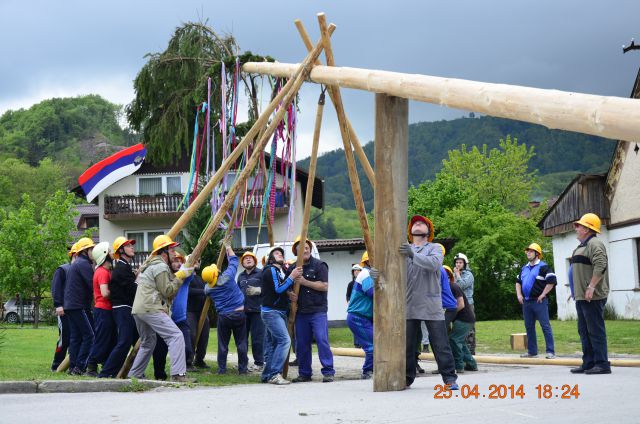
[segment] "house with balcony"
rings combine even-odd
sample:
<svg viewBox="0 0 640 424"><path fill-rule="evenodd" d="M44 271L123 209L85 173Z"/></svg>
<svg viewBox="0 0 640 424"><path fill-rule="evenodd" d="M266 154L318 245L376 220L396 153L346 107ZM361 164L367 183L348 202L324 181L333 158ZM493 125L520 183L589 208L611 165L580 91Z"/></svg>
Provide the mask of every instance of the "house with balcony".
<svg viewBox="0 0 640 424"><path fill-rule="evenodd" d="M104 190L98 197L99 240L112 242L118 235L136 240L136 263L141 263L152 249L152 244L155 237L168 232L178 218L186 208L181 202L189 184L189 162L187 157L177 163L164 166L159 166L146 162L133 174L116 182ZM297 168L295 195L293 206L293 219L289 221L290 202L289 191L282 193L281 189L285 183L285 177L280 174L281 162L276 160L276 182L277 192L273 228L275 241L283 241L295 237L300 231L302 221L306 188L309 177L307 170ZM266 222L258 230L264 190L261 179L254 184L252 177L248 184L254 196L250 200L242 199L240 205L245 215L244 226L234 231L234 248L241 249L259 243L269 242ZM315 177L312 206L323 209L323 179ZM226 187L230 188L238 172L230 170L226 179ZM175 238L179 241L184 235L180 234Z"/></svg>

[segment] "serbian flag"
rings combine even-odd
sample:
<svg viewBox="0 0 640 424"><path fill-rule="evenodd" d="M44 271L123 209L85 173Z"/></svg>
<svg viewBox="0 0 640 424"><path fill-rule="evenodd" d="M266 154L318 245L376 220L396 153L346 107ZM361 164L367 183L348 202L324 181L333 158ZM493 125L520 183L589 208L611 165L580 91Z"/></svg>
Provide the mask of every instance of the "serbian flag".
<svg viewBox="0 0 640 424"><path fill-rule="evenodd" d="M111 185L125 177L129 176L138 170L142 164L146 155L146 149L143 144L137 144L112 155L93 165L78 177L78 181L86 196L87 201L90 202L94 199L104 190Z"/></svg>

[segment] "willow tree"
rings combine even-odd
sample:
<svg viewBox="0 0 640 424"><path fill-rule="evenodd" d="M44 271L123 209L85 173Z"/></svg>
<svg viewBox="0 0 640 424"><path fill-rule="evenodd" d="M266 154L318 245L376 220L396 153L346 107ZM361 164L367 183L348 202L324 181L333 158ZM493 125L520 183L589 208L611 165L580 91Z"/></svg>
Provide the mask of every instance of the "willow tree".
<svg viewBox="0 0 640 424"><path fill-rule="evenodd" d="M188 22L177 28L165 51L146 55L147 61L134 80L135 99L125 108L129 123L134 130L142 133L144 142L151 148L148 150L149 160L158 164L173 162L189 151L193 138L195 114L197 106L207 99L207 81L210 76L212 80L211 106L211 123L219 120L221 104L221 67L224 62L229 78L233 76L236 58L242 63L250 61L274 61L269 57L255 56L250 51L239 55L240 48L232 35L220 35L204 23L196 23ZM256 119L258 108L258 89L255 76L243 74L241 80L250 99L248 116L250 121ZM241 135L250 122L236 124L236 134ZM204 122L199 122L201 129Z"/></svg>

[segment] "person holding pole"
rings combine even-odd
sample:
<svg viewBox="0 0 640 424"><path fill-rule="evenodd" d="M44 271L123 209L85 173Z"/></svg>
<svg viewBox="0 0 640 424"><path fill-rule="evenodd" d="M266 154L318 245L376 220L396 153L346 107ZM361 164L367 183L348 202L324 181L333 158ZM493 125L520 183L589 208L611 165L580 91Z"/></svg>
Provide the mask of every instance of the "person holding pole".
<svg viewBox="0 0 640 424"><path fill-rule="evenodd" d="M399 253L405 257L407 266L406 315L406 386L410 387L415 379L416 371L416 341L420 331L420 323L425 320L435 358L444 383L452 390L458 389L454 360L449 343L442 303L440 283L440 274L443 261L443 253L441 247L431 242L434 236L434 228L432 223L427 217L416 215L411 218L408 227L408 241L399 246Z"/></svg>
<svg viewBox="0 0 640 424"><path fill-rule="evenodd" d="M204 362L209 339L210 324L208 314L206 315L200 336L196 344L198 324L200 316L205 304L206 296L204 290L206 285L202 279L197 273L200 268L200 260L194 266L194 278L190 281L187 305L187 314L191 337L191 341L194 352L194 358L187 358L187 365L191 364L197 368L206 369L211 368Z"/></svg>
<svg viewBox="0 0 640 424"><path fill-rule="evenodd" d="M229 341L233 333L239 359L238 366L238 374L248 374L248 355L246 319L244 308L244 296L235 281L235 277L239 261L230 245L230 239L223 240L223 245L226 251L228 267L220 276L216 263L205 267L202 272L202 278L208 284L205 288L205 294L211 297L213 301L218 314L217 327L218 347L217 352L218 374L226 374Z"/></svg>
<svg viewBox="0 0 640 424"><path fill-rule="evenodd" d="M65 359L70 340L68 317L64 314L64 290L66 282L67 274L75 258L76 248L75 242L71 247L68 253L69 259L68 263L63 264L58 267L54 273L51 285L51 293L57 319L59 335L56 345L53 361L51 367L52 372L56 372L60 365Z"/></svg>
<svg viewBox="0 0 640 424"><path fill-rule="evenodd" d="M312 257L311 253L313 246L312 242L307 239L303 251L303 266L298 268L300 274L295 281L301 285L298 297L298 309L295 322L296 354L299 365L299 375L291 382L311 382L312 370L312 345L314 338L317 345L319 359L322 365L323 382L333 382L335 373L333 365L333 356L330 348L328 336L328 319L327 315L328 307L327 297L328 289L328 265L320 260ZM292 247L293 254L297 256L300 237L297 237Z"/></svg>
<svg viewBox="0 0 640 424"><path fill-rule="evenodd" d="M371 379L373 374L373 303L374 281L370 274L370 267L368 261L368 255L366 251L363 256L363 260L359 266L360 270L355 279L347 311L347 323L354 336L355 343L362 347L365 353L365 361L362 368L361 379Z"/></svg>
<svg viewBox="0 0 640 424"><path fill-rule="evenodd" d="M297 297L291 289L295 280L301 273L300 268L293 268L288 276L283 269L284 261L284 249L279 246L273 246L267 256L267 266L263 269L261 290L263 297L261 309L261 315L265 328L264 354L265 364L261 377L261 382L279 385L286 385L291 383L281 375L291 343L287 328L288 314L291 301L296 301Z"/></svg>
<svg viewBox="0 0 640 424"><path fill-rule="evenodd" d="M186 365L184 339L183 334L169 316L169 298L175 295L185 279L193 272L193 268L188 268L183 265L174 276L169 266L175 256L174 248L179 245L166 235L161 235L154 238L153 247L149 261L141 267L138 277L138 286L132 310L140 338L140 348L129 373L128 377L144 378L144 372L153 353L158 335L164 340L168 347L171 363L171 380L178 382L192 382L186 376Z"/></svg>
<svg viewBox="0 0 640 424"><path fill-rule="evenodd" d="M241 263L244 269L237 277L237 283L244 296L245 300L244 305L245 309L247 333L251 338L251 347L254 363L249 367L249 371L262 371L264 364L263 348L264 340L264 325L260 313L260 309L262 302L262 293L261 289L262 279L262 270L257 267L257 257L251 252L245 252L241 258Z"/></svg>

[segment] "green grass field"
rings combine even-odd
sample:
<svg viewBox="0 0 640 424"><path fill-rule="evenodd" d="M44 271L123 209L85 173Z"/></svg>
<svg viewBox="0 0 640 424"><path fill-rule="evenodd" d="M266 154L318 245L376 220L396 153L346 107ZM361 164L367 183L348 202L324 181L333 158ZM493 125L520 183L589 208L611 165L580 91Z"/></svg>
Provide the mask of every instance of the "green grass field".
<svg viewBox="0 0 640 424"><path fill-rule="evenodd" d="M62 373L51 373L49 369L57 336L57 327L43 327L36 329L28 327L6 326L0 350L0 380L78 379L83 377L72 377ZM523 321L492 321L478 322L476 326L477 336L477 354L508 353L521 353L512 351L510 347L510 334L524 331ZM607 321L609 354L640 354L640 321ZM559 355L574 354L581 352L576 321L552 321L556 350ZM207 372L199 371L190 374L198 379L199 383L218 385L253 383L259 382L259 375L255 374L240 377L235 369L228 369L227 374L223 376L218 376L215 361L207 361L213 367ZM352 333L346 328L330 328L330 344L335 347L353 347ZM217 340L215 330L210 333L209 352L215 351ZM538 327L538 343L540 352L544 352L544 339ZM153 371L151 365L147 370L146 375L152 377ZM229 351L236 352L232 341Z"/></svg>

